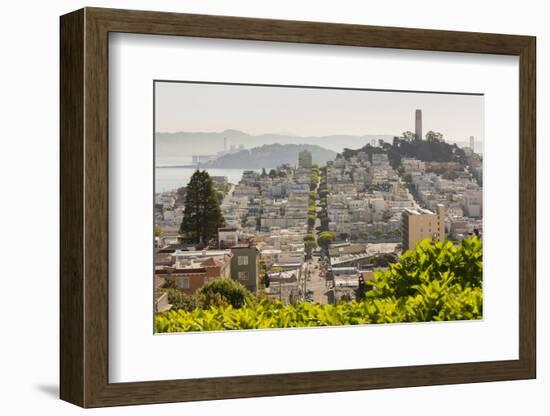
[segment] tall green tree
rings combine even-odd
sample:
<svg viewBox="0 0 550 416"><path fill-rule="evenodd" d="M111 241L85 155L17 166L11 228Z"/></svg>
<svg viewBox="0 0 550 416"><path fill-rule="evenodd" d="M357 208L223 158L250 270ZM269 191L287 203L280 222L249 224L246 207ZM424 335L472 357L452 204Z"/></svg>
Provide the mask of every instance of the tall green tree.
<svg viewBox="0 0 550 416"><path fill-rule="evenodd" d="M436 132L431 130L426 133L426 140L430 142L443 142L443 134L439 132Z"/></svg>
<svg viewBox="0 0 550 416"><path fill-rule="evenodd" d="M335 240L336 236L337 235L333 232L329 231L324 231L320 233L319 234L317 241L318 245L325 249L326 250L331 243Z"/></svg>
<svg viewBox="0 0 550 416"><path fill-rule="evenodd" d="M403 138L408 142L412 142L415 138L416 136L413 132L409 131L406 131L402 133Z"/></svg>
<svg viewBox="0 0 550 416"><path fill-rule="evenodd" d="M221 212L220 204L210 176L206 170L201 171L197 170L192 176L187 186L184 207L184 216L179 230L184 240L190 243L195 243L206 242L211 239L217 237L218 228L223 226L225 221Z"/></svg>

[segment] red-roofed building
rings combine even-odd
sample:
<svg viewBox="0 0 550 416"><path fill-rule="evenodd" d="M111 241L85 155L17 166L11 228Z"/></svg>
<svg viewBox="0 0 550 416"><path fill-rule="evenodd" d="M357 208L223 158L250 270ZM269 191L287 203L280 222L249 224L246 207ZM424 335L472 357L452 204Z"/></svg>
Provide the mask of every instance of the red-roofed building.
<svg viewBox="0 0 550 416"><path fill-rule="evenodd" d="M220 277L231 278L231 261L232 255L225 255L223 259L212 257L208 258L201 263L201 266L206 269L207 277L210 278L216 278Z"/></svg>
<svg viewBox="0 0 550 416"><path fill-rule="evenodd" d="M178 289L186 293L193 293L209 281L219 278L230 278L231 274L231 254L227 254L222 257L207 257L190 261L183 265L176 265L179 267L170 267L158 268L155 272L155 278L158 280L162 279L166 281L172 281Z"/></svg>

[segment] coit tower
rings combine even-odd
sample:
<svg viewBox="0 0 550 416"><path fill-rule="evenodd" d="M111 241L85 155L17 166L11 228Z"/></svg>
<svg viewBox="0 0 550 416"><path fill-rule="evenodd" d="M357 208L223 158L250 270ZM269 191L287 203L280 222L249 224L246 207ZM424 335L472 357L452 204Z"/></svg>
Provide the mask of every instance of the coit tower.
<svg viewBox="0 0 550 416"><path fill-rule="evenodd" d="M415 116L415 138L418 140L422 140L422 112L420 109L416 109Z"/></svg>

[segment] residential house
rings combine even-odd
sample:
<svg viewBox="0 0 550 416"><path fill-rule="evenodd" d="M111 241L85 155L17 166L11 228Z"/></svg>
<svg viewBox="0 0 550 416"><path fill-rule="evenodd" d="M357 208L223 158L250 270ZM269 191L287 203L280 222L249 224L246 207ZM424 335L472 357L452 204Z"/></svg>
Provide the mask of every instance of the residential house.
<svg viewBox="0 0 550 416"><path fill-rule="evenodd" d="M249 290L254 293L257 291L259 283L259 252L256 246L250 244L245 244L234 246L230 249L233 255L231 262L231 277L232 279L241 283Z"/></svg>

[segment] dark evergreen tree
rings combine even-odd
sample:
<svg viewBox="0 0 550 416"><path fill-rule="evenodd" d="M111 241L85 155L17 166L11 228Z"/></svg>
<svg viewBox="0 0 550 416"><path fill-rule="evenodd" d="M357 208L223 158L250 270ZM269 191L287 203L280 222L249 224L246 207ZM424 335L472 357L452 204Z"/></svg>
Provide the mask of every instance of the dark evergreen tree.
<svg viewBox="0 0 550 416"><path fill-rule="evenodd" d="M206 242L211 239L217 237L218 228L224 226L224 219L221 211L219 202L210 176L205 169L204 171L197 170L192 176L190 181L186 188L183 219L179 230L185 242L194 243Z"/></svg>

